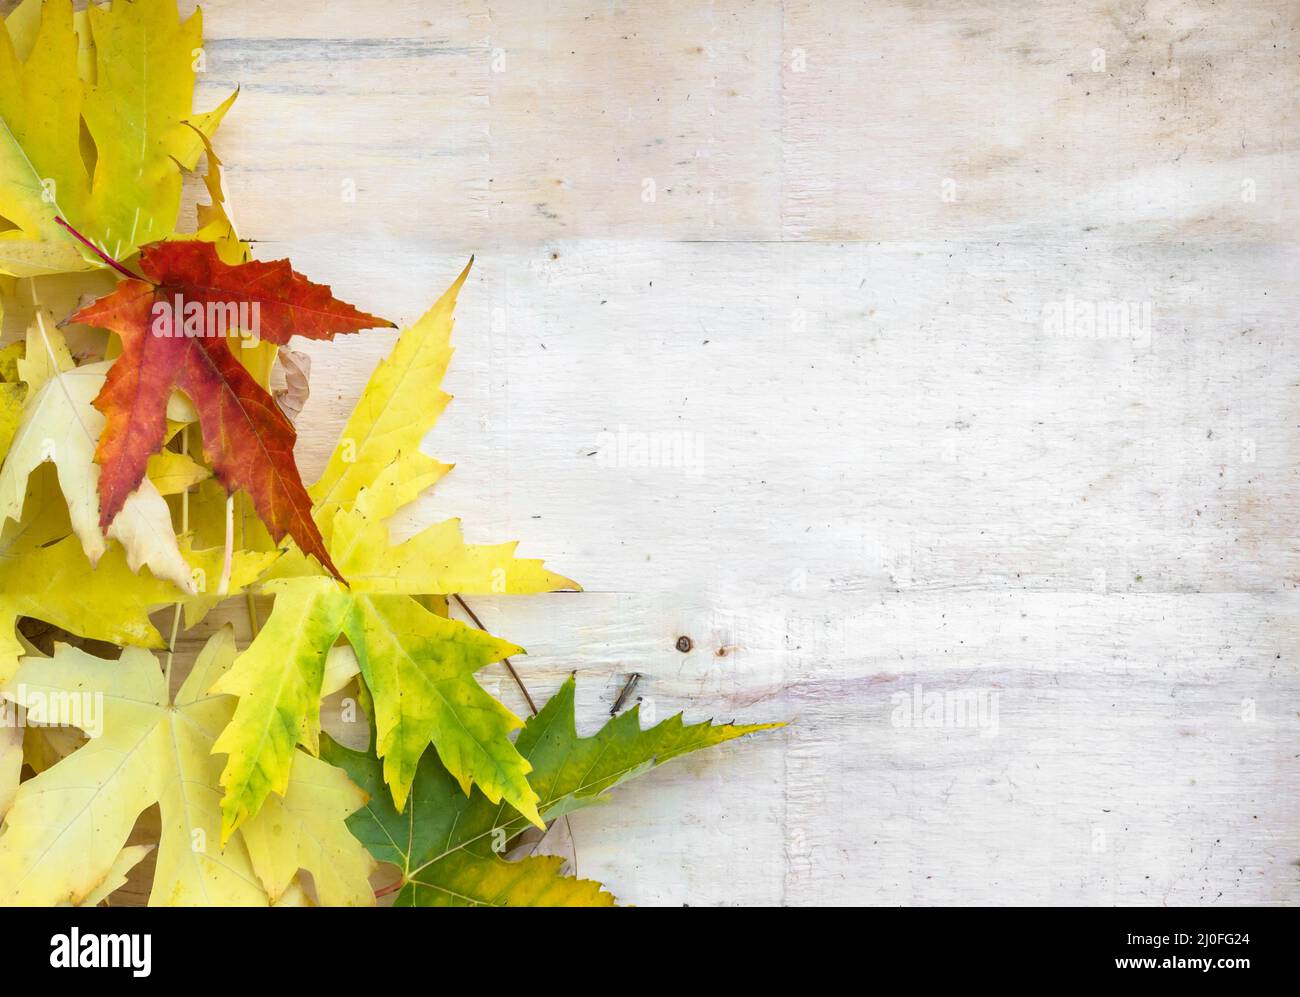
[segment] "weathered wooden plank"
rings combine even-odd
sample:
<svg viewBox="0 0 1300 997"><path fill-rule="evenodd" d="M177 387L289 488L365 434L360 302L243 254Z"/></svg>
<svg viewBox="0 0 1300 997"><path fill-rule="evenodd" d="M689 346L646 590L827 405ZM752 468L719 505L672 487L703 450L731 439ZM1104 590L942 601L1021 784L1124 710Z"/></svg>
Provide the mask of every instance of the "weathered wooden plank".
<svg viewBox="0 0 1300 997"><path fill-rule="evenodd" d="M472 540L513 538L588 586L585 594L474 603L490 628L530 649L519 669L542 698L577 669L581 723L593 730L634 670L644 711L793 721L789 729L670 766L573 820L579 868L635 903L1297 903L1297 577L1296 282L1296 5L1278 0L1217 4L814 3L496 4L205 3L209 39L202 104L244 88L219 138L241 231L366 308L409 322L477 252L458 320L453 405L426 447L458 468L400 527L461 514ZM318 470L390 334L369 334L318 347L299 453L306 471ZM499 668L485 675L516 710L524 705ZM331 702L323 719L339 735L356 737ZM928 724L927 693L955 711Z"/></svg>

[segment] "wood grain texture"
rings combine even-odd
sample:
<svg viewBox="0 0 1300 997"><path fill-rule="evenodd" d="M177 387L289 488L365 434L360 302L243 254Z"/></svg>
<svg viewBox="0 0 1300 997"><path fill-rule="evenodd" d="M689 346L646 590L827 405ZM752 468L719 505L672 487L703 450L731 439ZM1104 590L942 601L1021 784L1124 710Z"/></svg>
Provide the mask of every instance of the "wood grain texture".
<svg viewBox="0 0 1300 997"><path fill-rule="evenodd" d="M576 669L582 721L596 727L634 670L643 707L657 715L793 721L789 729L670 765L572 821L580 870L636 904L1293 904L1300 900L1298 601L1297 263L1298 9L1292 2L753 2L256 4L208 2L203 106L243 88L218 138L240 231L353 302L400 322L415 318L476 252L459 311L451 406L426 448L458 468L405 522L462 514L471 540L512 538L588 588L584 594L474 602L490 629L530 650L517 665L541 698ZM301 418L300 462L317 472L390 334L312 345L313 393ZM901 725L897 711L919 693L972 693L997 724ZM1122 336L1061 335L1052 315L1111 315L1128 303L1139 321ZM505 674L491 674L504 700L523 709Z"/></svg>

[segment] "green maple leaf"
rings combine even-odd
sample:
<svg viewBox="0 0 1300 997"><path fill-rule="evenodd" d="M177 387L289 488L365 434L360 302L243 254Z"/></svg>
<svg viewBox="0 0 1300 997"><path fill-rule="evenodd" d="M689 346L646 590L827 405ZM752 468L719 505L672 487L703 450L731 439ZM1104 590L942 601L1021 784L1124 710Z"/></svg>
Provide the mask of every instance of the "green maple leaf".
<svg viewBox="0 0 1300 997"><path fill-rule="evenodd" d="M612 906L615 899L596 882L561 875L559 857L539 856L510 862L501 856L506 844L530 824L505 804L492 802L476 790L467 798L432 751L422 757L408 803L410 814L399 813L383 791L380 763L368 752L353 751L325 737L321 757L344 770L371 799L349 819L348 826L376 859L401 868L403 885L396 898L397 906ZM575 683L572 676L521 732L515 745L532 766L529 778L536 791L543 818L549 821L601 800L611 789L673 758L781 724L732 725L684 724L680 714L642 731L637 706L607 723L596 735L584 738L577 735L574 716Z"/></svg>

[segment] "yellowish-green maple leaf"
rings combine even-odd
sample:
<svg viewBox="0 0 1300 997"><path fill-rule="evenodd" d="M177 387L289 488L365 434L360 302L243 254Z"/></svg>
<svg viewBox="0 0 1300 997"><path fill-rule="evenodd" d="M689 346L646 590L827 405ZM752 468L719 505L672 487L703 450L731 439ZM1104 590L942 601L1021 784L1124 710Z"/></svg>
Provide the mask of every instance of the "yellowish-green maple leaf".
<svg viewBox="0 0 1300 997"><path fill-rule="evenodd" d="M230 667L236 653L232 634L224 628L208 642L172 703L168 698L163 670L152 653L129 648L118 661L105 660L61 644L52 658L27 657L3 694L25 708L29 719L78 726L97 736L19 787L0 834L0 902L12 905L80 904L114 876L115 864L140 814L157 803L162 825L150 905L266 905L282 898L301 869L308 871L325 905L366 905L374 902L368 879L373 860L346 830L345 819L367 799L339 769L300 751L294 756L286 792L222 846L217 778L221 764L212 754L213 739L230 718L234 700L205 691Z"/></svg>
<svg viewBox="0 0 1300 997"><path fill-rule="evenodd" d="M74 16L71 0L27 0L0 25L0 216L11 224L0 236L0 273L27 277L85 269L102 264L54 221L61 216L117 260L132 255L137 247L173 233L180 202L182 169L192 169L203 149L195 128L210 135L229 108L234 95L211 113L193 114L194 61L202 57L201 14L181 22L174 0L149 0L93 6ZM82 121L93 144L92 168L82 150Z"/></svg>
<svg viewBox="0 0 1300 997"><path fill-rule="evenodd" d="M369 752L353 751L325 737L321 757L345 769L371 799L347 822L376 859L399 867L403 883L395 901L397 906L612 906L615 899L596 882L561 875L559 857L538 856L510 862L502 856L506 845L530 825L517 813L475 791L467 797L431 751L421 759L408 804L410 814L400 814L383 791L381 765ZM673 758L781 724L736 725L684 724L680 714L642 731L637 706L609 722L593 737L578 737L574 717L575 684L572 676L538 714L529 720L517 740L518 751L533 765L529 778L536 790L543 818L549 821L601 800L610 789Z"/></svg>
<svg viewBox="0 0 1300 997"><path fill-rule="evenodd" d="M506 736L521 723L472 679L476 671L521 649L477 630L435 614L407 596L349 596L330 578L295 579L278 590L275 608L262 631L217 690L241 696L239 713L215 746L233 757L223 777L230 803L266 799L268 794L283 792L283 775L298 743L315 752L319 728L319 708L326 657L340 633L347 633L377 708L387 711L385 741L380 743L393 793L404 797L420 755L433 740L468 790L471 778L499 800L504 793L516 798L520 807L533 814L529 799L515 790L516 780L526 780L527 767ZM246 769L235 766L238 750L254 742L258 750L245 756L259 763ZM231 828L256 809L250 804L245 812L234 812Z"/></svg>
<svg viewBox="0 0 1300 997"><path fill-rule="evenodd" d="M579 586L545 568L541 561L514 557L515 544L466 545L457 519L437 524L398 544L390 541L386 520L448 470L417 449L450 398L439 387L451 355L452 313L469 267L420 321L403 331L392 353L373 373L320 480L311 489L317 521L332 556L350 583L346 589L322 574L316 564L294 551L282 558L263 588L276 596L271 618L223 682L222 690L240 696L240 706L217 748L230 756L222 775L224 832L230 833L282 788L296 744L316 750L321 683L327 654L342 633L355 650L365 685L373 700L384 778L399 811L403 808L419 759L430 742L465 793L475 784L493 801L504 800L535 824L540 822L527 763L508 738L523 722L478 686L473 672L521 649L429 610L414 597L458 593L536 593Z"/></svg>

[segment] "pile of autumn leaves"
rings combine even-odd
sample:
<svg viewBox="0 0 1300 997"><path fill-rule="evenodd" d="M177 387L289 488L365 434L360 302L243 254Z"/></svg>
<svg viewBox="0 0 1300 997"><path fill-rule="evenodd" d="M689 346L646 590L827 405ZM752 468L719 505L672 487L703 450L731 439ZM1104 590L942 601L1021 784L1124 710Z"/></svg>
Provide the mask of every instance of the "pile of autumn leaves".
<svg viewBox="0 0 1300 997"><path fill-rule="evenodd" d="M374 904L377 862L397 867L397 904L611 904L599 884L562 875L560 858L537 855L516 859L513 843L660 762L759 728L666 721L642 732L634 708L585 739L574 730L572 680L526 725L481 688L474 672L521 649L448 617L446 596L458 593L535 593L578 587L506 545L467 545L455 519L393 543L385 522L450 470L418 449L450 398L441 389L460 277L374 371L321 478L305 488L293 460L294 428L270 392L278 351L294 334L317 340L390 324L358 310L280 262L255 262L231 223L210 138L234 97L209 114L191 113L195 53L202 52L199 14L182 22L171 0L136 0L74 12L68 0L25 0L0 30L0 176L0 297L12 343L0 350L0 702L0 903L93 905L108 897L154 849L151 904ZM272 611L242 650L228 626L213 632L183 682L168 647L222 601L246 592L274 598ZM158 335L156 303L257 303L260 340L195 335ZM321 698L353 687L371 727L370 751L352 751L321 734ZM195 233L176 232L183 171L195 168L206 149L208 198ZM149 614L171 623L165 638Z"/></svg>

